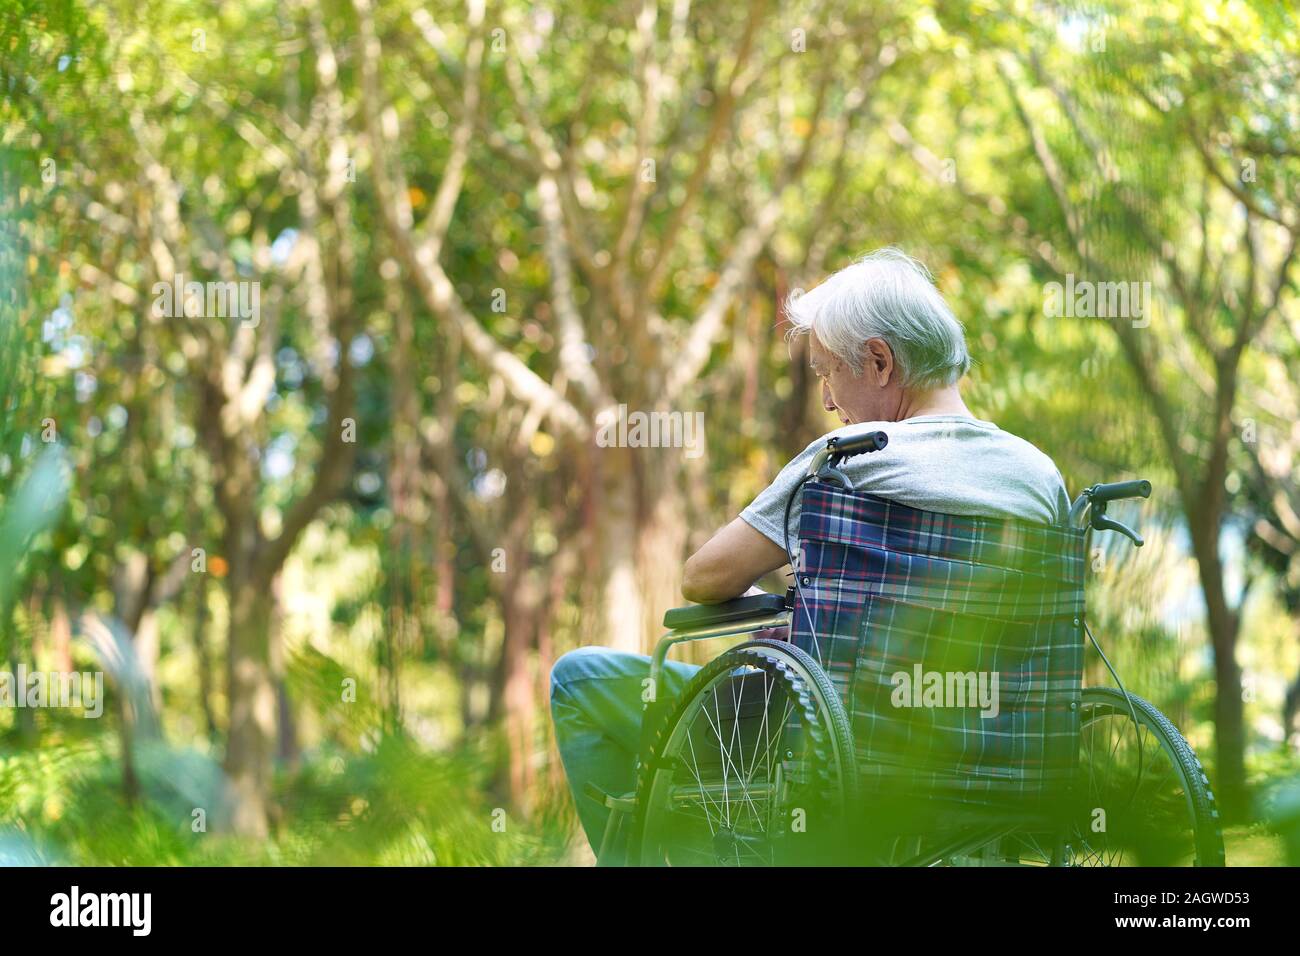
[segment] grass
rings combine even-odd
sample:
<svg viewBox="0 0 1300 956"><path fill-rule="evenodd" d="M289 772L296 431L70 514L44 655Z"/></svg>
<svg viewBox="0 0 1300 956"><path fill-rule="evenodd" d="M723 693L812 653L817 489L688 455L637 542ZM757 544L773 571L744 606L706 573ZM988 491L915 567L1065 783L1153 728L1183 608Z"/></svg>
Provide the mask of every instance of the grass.
<svg viewBox="0 0 1300 956"><path fill-rule="evenodd" d="M276 789L277 822L268 841L251 841L223 835L208 826L219 794L219 770L207 755L161 747L142 748L138 758L141 798L131 806L123 797L117 753L94 739L44 743L39 749L0 756L0 863L165 866L198 865L531 865L561 862L569 851L569 828L548 822L541 825L513 818L487 798L483 765L473 754L437 755L423 754L399 736L380 740L370 753L346 754L321 750L311 755L295 773L279 778Z"/></svg>

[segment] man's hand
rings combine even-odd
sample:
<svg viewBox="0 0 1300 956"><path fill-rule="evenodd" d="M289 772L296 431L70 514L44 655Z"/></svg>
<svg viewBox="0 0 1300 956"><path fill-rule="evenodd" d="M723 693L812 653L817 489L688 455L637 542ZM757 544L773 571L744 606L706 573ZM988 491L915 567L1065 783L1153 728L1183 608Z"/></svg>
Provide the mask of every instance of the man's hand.
<svg viewBox="0 0 1300 956"><path fill-rule="evenodd" d="M757 579L787 563L786 551L738 517L718 532L686 562L682 588L683 596L689 601L706 604L723 602L742 595Z"/></svg>

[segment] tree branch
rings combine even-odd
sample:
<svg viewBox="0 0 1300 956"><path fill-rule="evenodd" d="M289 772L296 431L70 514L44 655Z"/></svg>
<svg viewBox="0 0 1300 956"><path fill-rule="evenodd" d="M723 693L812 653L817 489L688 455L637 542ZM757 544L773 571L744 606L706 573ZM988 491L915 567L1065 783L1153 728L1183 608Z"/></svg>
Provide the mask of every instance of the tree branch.
<svg viewBox="0 0 1300 956"><path fill-rule="evenodd" d="M404 267L431 313L455 324L471 352L492 372L498 374L515 397L544 409L546 414L558 427L582 439L590 434L590 425L579 411L515 355L502 348L468 312L437 259L431 258L427 246L416 249L411 236L412 216L400 165L390 172L385 159L397 137L397 114L390 107L381 118L378 65L381 50L374 26L370 0L352 0L359 19L361 66L364 112L378 202L385 227Z"/></svg>

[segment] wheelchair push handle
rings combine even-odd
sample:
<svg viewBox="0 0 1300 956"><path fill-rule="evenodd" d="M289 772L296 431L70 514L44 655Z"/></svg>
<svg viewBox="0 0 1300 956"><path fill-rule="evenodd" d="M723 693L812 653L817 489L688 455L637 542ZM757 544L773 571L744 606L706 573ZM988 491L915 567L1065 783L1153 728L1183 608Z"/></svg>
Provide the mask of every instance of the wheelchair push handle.
<svg viewBox="0 0 1300 956"><path fill-rule="evenodd" d="M828 442L828 448L832 450L833 454L845 459L864 453L869 453L881 450L888 445L888 435L882 431L874 431L867 433L853 436L832 438Z"/></svg>
<svg viewBox="0 0 1300 956"><path fill-rule="evenodd" d="M1114 531L1124 534L1138 547L1142 547L1145 542L1141 534L1120 522L1106 516L1107 506L1111 501L1135 498L1148 498L1152 489L1150 481L1142 479L1128 481L1096 484L1085 490L1083 497L1091 504L1089 522L1093 529L1103 531Z"/></svg>
<svg viewBox="0 0 1300 956"><path fill-rule="evenodd" d="M806 474L806 478L820 478L848 489L852 489L852 483L838 468L841 462L857 455L876 452L887 446L889 438L884 431L871 431L854 434L837 436L828 440L824 448L818 450L812 459Z"/></svg>
<svg viewBox="0 0 1300 956"><path fill-rule="evenodd" d="M1144 479L1127 481L1097 484L1090 489L1093 504L1104 503L1115 500L1138 498L1149 498L1152 488L1151 481Z"/></svg>

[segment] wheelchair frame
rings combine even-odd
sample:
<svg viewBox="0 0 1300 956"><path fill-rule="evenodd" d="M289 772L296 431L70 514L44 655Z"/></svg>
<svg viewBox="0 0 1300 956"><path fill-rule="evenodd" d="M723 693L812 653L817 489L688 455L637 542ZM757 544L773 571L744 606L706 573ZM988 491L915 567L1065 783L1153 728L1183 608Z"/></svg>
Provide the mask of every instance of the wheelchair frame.
<svg viewBox="0 0 1300 956"><path fill-rule="evenodd" d="M643 711L637 762L640 771L650 738L670 702L659 699L658 690L667 655L674 646L687 642L745 635L777 627L790 627L792 620L795 587L787 591L784 610L668 630L658 641L650 660L649 681L653 692ZM1094 485L1086 489L1073 501L1068 518L1068 526L1121 532L1140 548L1144 543L1142 535L1105 515L1108 502L1122 498L1149 497L1151 482L1140 480ZM1015 824L973 825L970 829L899 862L905 866L927 866L973 850L992 861L997 859L998 842L1003 837L1027 828L1023 820ZM805 480L815 477L852 487L838 465L850 456L882 449L887 441L883 433L875 432L832 439L814 458ZM588 795L603 803L611 812L597 857L597 865L615 865L614 852L637 808L637 792L615 797L590 785ZM1136 726L1140 726L1133 702L1094 639L1093 643L1118 685ZM1060 865L1065 845L1064 838L1056 840L1049 859L1052 865ZM1188 800L1194 817L1197 810L1189 793Z"/></svg>
<svg viewBox="0 0 1300 956"><path fill-rule="evenodd" d="M682 643L726 637L737 637L777 627L787 627L791 624L793 610L788 606L783 612L733 620L719 625L669 630L658 641L651 657L649 676L652 687L657 689L665 661L671 648ZM603 802L611 812L597 857L598 865L611 865L617 862L610 859L636 809L636 791L617 798L593 787L589 795ZM992 840L1017 827L1000 825L977 829L902 861L901 866L925 866L968 848L985 846ZM670 701L661 701L656 694L643 710L638 767L646 750L647 740Z"/></svg>

